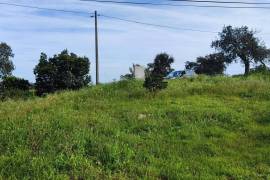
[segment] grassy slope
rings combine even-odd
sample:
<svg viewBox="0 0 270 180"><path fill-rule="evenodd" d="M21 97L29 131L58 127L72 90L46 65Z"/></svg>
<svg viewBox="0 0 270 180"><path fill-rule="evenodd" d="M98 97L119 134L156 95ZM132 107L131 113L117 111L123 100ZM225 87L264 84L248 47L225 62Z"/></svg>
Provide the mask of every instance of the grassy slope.
<svg viewBox="0 0 270 180"><path fill-rule="evenodd" d="M214 78L200 77L196 79L170 81L168 90L163 91L154 97L147 93L141 86L142 82L123 82L85 89L78 92L68 92L49 96L43 99L38 98L27 101L6 102L0 104L0 178L50 178L54 179L83 178L100 178L133 179L137 178L154 179L248 179L265 179L270 178L270 82L269 78L250 77L249 79L216 77Z"/></svg>

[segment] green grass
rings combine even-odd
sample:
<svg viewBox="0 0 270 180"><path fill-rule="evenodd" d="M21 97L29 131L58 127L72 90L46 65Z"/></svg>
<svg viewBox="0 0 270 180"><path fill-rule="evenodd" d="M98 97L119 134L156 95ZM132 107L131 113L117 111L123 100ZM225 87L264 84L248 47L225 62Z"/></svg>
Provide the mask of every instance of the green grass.
<svg viewBox="0 0 270 180"><path fill-rule="evenodd" d="M170 81L168 88L154 96L142 88L142 82L127 81L87 88L76 92L67 92L51 95L45 98L36 98L24 101L9 101L0 103L0 179L161 179L270 179L270 80L269 76L254 75L248 78L240 77L231 78L227 77L209 77L201 76L195 79L186 79Z"/></svg>

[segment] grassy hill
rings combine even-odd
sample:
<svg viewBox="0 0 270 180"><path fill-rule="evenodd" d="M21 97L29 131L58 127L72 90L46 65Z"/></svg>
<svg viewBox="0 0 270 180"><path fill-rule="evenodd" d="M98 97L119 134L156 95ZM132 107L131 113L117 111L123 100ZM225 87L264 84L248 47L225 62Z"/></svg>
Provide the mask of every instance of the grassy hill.
<svg viewBox="0 0 270 180"><path fill-rule="evenodd" d="M9 101L0 103L0 179L94 179L238 179L270 179L270 76L263 76L255 75L247 78L239 77L232 78L226 77L199 77L195 79L170 80L168 89L154 96L142 88L142 82L133 81L116 83L87 88L76 92L67 92L51 95L45 98L37 98L25 101Z"/></svg>

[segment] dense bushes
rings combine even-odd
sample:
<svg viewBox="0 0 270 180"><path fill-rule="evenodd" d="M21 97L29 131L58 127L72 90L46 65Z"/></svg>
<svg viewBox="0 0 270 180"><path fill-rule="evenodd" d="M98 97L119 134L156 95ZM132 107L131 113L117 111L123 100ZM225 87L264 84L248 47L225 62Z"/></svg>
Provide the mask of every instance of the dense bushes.
<svg viewBox="0 0 270 180"><path fill-rule="evenodd" d="M25 79L14 77L15 76L11 76L7 77L4 77L1 83L0 84L0 97L2 100L8 98L14 98L16 99L21 98L25 98L30 96L30 92L29 92L31 85L28 80L23 80Z"/></svg>
<svg viewBox="0 0 270 180"><path fill-rule="evenodd" d="M66 49L59 54L51 58L47 58L47 54L42 53L40 57L39 64L35 67L34 72L36 76L35 90L30 91L31 85L28 80L26 80L12 76L12 70L14 70L13 64L10 58L14 56L10 47L4 43L0 43L0 99L4 100L9 98L16 99L26 98L34 94L34 91L39 96L61 90L70 89L75 90L80 88L89 84L90 80L89 72L90 64L89 59L85 57L80 57L73 53L69 53Z"/></svg>
<svg viewBox="0 0 270 180"><path fill-rule="evenodd" d="M89 73L90 63L88 57L79 57L73 53L69 53L66 49L60 53L61 54L56 55L52 58L47 58L46 54L42 53L40 59L39 64L35 67L34 72L36 76L36 94L39 96L61 90L70 89L74 90L82 88L90 83L90 78Z"/></svg>
<svg viewBox="0 0 270 180"><path fill-rule="evenodd" d="M17 89L20 90L27 91L29 90L31 85L30 85L29 81L21 78L13 77L15 76L11 76L9 77L5 77L3 80L2 85L5 90Z"/></svg>
<svg viewBox="0 0 270 180"><path fill-rule="evenodd" d="M226 63L227 59L224 55L223 53L213 53L215 54L210 54L204 57L198 57L196 62L186 62L186 69L193 69L197 74L216 75L223 74L226 68Z"/></svg>
<svg viewBox="0 0 270 180"><path fill-rule="evenodd" d="M251 69L250 73L266 73L270 74L270 68L266 67L268 66L262 65L260 65L256 67L252 69Z"/></svg>

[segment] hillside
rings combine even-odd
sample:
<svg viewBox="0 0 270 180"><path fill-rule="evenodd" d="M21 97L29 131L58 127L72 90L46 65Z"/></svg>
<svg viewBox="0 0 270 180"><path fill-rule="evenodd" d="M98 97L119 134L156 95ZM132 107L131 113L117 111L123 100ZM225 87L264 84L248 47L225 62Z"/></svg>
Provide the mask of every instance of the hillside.
<svg viewBox="0 0 270 180"><path fill-rule="evenodd" d="M133 81L116 83L87 88L76 92L67 92L51 95L45 98L36 98L25 101L7 101L0 104L0 179L23 179L142 179L270 179L270 80L269 76L252 76L248 78L238 77L233 78L225 77L206 77L202 76L195 79L170 80L168 88L154 96L142 88L142 82Z"/></svg>

